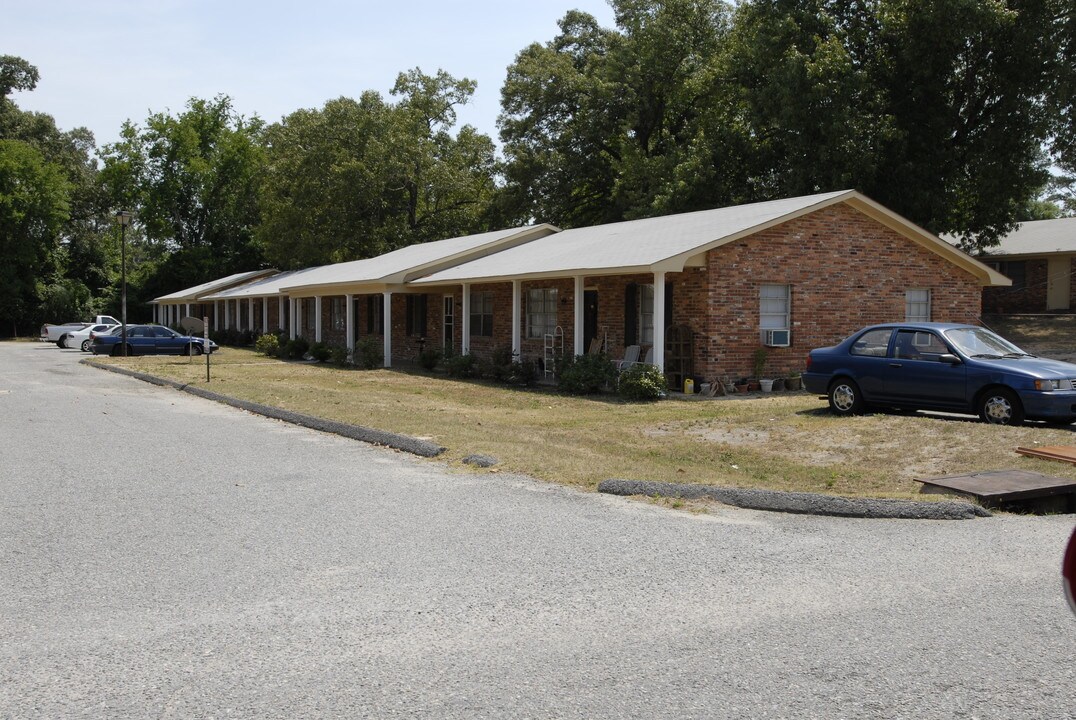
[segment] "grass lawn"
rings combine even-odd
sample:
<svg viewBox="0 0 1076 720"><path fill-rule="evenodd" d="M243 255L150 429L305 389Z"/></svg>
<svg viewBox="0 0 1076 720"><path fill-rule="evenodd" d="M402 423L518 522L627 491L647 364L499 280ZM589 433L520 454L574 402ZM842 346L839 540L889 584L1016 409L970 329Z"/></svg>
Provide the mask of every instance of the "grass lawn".
<svg viewBox="0 0 1076 720"><path fill-rule="evenodd" d="M231 396L345 422L431 439L447 447L447 460L463 468L461 460L471 453L489 454L501 460L500 469L591 489L604 479L623 478L832 493L843 495L905 498L919 495L919 484L912 479L975 471L1017 468L1076 479L1076 466L1015 455L1016 446L1076 444L1073 431L1034 424L1014 428L989 426L973 419L923 414L874 414L851 418L832 417L823 400L802 391L707 400L678 397L651 404L626 403L614 398L575 398L547 389L509 389L476 381L460 381L412 370L360 371L264 358L248 350L228 348L212 358L212 381L206 385L204 358L111 358L101 360L204 387Z"/></svg>

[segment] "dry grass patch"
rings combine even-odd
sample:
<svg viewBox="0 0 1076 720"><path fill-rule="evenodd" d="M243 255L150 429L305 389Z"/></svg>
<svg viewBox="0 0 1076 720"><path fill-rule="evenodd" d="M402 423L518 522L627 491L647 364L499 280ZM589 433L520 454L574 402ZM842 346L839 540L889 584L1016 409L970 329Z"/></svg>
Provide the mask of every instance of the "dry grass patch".
<svg viewBox="0 0 1076 720"><path fill-rule="evenodd" d="M623 478L832 493L851 496L916 497L920 486L912 478L1016 467L1076 479L1076 467L1015 455L1014 447L1076 443L1071 430L1034 425L1012 428L990 426L968 419L922 414L875 414L852 418L833 417L820 399L805 393L714 400L674 399L652 404L625 403L613 398L574 398L546 389L513 389L409 371L388 370L360 371L264 358L252 352L230 348L212 358L211 390L248 400L336 420L434 440L448 448L447 458L456 464L472 452L492 455L501 461L501 469L593 489L603 478ZM206 388L204 360L168 357L105 360Z"/></svg>

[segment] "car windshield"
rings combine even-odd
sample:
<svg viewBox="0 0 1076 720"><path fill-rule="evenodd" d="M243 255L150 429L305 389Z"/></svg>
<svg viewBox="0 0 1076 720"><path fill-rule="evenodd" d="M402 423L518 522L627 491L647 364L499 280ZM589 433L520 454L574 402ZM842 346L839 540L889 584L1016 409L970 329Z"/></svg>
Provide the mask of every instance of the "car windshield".
<svg viewBox="0 0 1076 720"><path fill-rule="evenodd" d="M1025 352L1015 345L992 332L983 328L961 328L945 332L946 338L962 353L970 357L996 358L1011 357L1030 357L1031 355Z"/></svg>

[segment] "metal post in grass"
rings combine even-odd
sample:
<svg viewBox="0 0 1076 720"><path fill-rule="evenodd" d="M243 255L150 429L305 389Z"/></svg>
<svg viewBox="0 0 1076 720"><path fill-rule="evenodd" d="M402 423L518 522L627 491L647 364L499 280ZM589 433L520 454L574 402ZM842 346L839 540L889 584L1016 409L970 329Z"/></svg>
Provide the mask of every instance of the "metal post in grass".
<svg viewBox="0 0 1076 720"><path fill-rule="evenodd" d="M131 212L121 210L116 213L115 217L121 228L121 319L122 327L121 331L122 345L122 354L125 358L128 354L127 343L127 295L126 272L126 247L125 234L126 228L131 222L133 215Z"/></svg>
<svg viewBox="0 0 1076 720"><path fill-rule="evenodd" d="M208 384L210 381L210 362L211 348L209 334L209 329L208 316L203 317L204 329L204 352L206 359L206 380Z"/></svg>

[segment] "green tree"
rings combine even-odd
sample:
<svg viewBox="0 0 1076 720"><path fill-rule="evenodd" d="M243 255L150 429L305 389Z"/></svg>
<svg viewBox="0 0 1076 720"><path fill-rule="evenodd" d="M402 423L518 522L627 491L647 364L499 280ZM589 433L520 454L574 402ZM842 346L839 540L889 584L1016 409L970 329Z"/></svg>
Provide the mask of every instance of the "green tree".
<svg viewBox="0 0 1076 720"><path fill-rule="evenodd" d="M253 235L259 220L258 177L264 165L263 124L257 117L247 119L234 112L229 97L219 96L212 100L190 99L185 111L175 116L164 113L151 114L143 127L127 121L121 132L121 140L102 149L102 180L114 206L135 211L138 228L132 234L132 244L138 245L140 236L154 248L142 256L161 258L161 266L149 270L137 295L146 296L261 266L263 257Z"/></svg>
<svg viewBox="0 0 1076 720"><path fill-rule="evenodd" d="M19 140L0 139L0 256L5 260L0 265L0 317L5 331L10 328L16 334L27 331L39 320L38 311L42 298L43 280L52 276L57 270L60 233L69 216L68 185L61 167L47 161L39 151L28 144Z"/></svg>
<svg viewBox="0 0 1076 720"><path fill-rule="evenodd" d="M392 93L400 98L394 105L370 90L357 99L341 98L329 102L319 110L299 110L266 129L267 159L261 197L263 218L256 234L271 262L277 267L294 268L370 257L399 247L483 230L494 187L495 166L493 141L466 125L453 135L456 118L455 108L469 99L475 90L472 80L458 80L443 72L428 77L417 69L400 75Z"/></svg>

